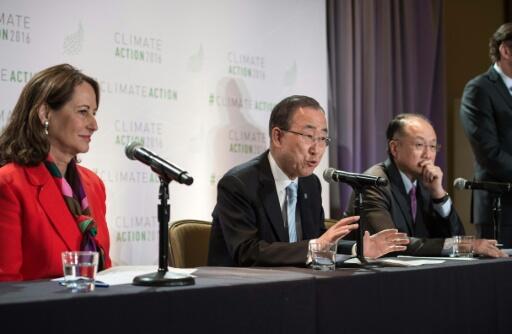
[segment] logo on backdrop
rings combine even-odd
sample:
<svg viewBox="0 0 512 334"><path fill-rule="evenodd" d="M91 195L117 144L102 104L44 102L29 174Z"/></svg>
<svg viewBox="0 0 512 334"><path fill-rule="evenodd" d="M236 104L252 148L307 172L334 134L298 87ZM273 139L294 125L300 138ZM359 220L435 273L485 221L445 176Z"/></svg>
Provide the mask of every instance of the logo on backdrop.
<svg viewBox="0 0 512 334"><path fill-rule="evenodd" d="M195 53L189 57L188 68L190 72L201 72L203 63L204 56L203 51L203 47L204 46L200 45L199 50Z"/></svg>
<svg viewBox="0 0 512 334"><path fill-rule="evenodd" d="M162 130L164 124L160 122L140 121L132 121L118 119L114 121L115 137L115 142L116 144L124 147L134 140L140 143L145 147L149 149L158 149L163 147Z"/></svg>
<svg viewBox="0 0 512 334"><path fill-rule="evenodd" d="M76 31L70 34L65 37L63 45L64 53L68 55L76 55L80 53L81 52L84 40L84 32L82 24L80 22L78 27Z"/></svg>
<svg viewBox="0 0 512 334"><path fill-rule="evenodd" d="M0 82L5 82L17 84L24 84L28 82L31 78L33 76L33 72L27 71L23 69L16 69L0 68Z"/></svg>
<svg viewBox="0 0 512 334"><path fill-rule="evenodd" d="M297 79L297 70L298 72L296 61L294 61L294 63L285 71L283 79L283 84L286 86L293 86L295 83Z"/></svg>
<svg viewBox="0 0 512 334"><path fill-rule="evenodd" d="M228 70L228 75L246 78L265 80L265 61L264 57L260 56L253 55L247 54L240 54L233 51L227 52Z"/></svg>
<svg viewBox="0 0 512 334"><path fill-rule="evenodd" d="M31 17L29 16L5 12L0 12L0 40L13 43L31 44L31 37L30 33L31 29Z"/></svg>
<svg viewBox="0 0 512 334"><path fill-rule="evenodd" d="M159 233L159 224L156 216L115 216L113 220L114 222L113 230L115 231L113 237L115 241L120 243L131 242L153 242L158 240Z"/></svg>
<svg viewBox="0 0 512 334"><path fill-rule="evenodd" d="M174 101L178 100L178 92L171 88L143 85L131 83L113 82L102 80L100 82L101 92L103 93L121 95L126 95L157 100Z"/></svg>
<svg viewBox="0 0 512 334"><path fill-rule="evenodd" d="M114 57L137 62L153 63L162 64L162 47L163 43L162 39L148 36L145 36L122 32L115 32L113 38L115 47L114 48Z"/></svg>
<svg viewBox="0 0 512 334"><path fill-rule="evenodd" d="M5 125L11 112L11 110L0 109L0 132Z"/></svg>

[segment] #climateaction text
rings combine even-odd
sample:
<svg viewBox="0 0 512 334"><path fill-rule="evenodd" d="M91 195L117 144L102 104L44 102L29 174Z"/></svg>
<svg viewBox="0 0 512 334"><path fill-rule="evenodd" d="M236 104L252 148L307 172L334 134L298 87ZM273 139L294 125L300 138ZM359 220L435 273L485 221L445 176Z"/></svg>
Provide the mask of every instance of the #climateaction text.
<svg viewBox="0 0 512 334"><path fill-rule="evenodd" d="M178 91L168 88L147 86L143 85L127 83L100 81L101 92L104 93L126 95L137 96L145 98L148 98L164 100L178 100Z"/></svg>

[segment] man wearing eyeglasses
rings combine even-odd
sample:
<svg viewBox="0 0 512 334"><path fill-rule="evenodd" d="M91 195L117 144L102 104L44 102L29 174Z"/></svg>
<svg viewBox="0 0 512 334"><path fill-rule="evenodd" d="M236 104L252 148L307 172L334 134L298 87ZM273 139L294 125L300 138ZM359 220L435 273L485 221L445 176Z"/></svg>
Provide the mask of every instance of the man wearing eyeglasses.
<svg viewBox="0 0 512 334"><path fill-rule="evenodd" d="M218 194L216 206L212 214L213 220L209 246L208 264L218 266L303 266L307 264L309 242L316 239L321 242L328 243L336 242L358 227L356 223L360 217L351 217L343 219L326 231L324 225L324 215L321 198L321 187L318 177L312 173L319 164L329 142L325 113L317 101L307 96L290 96L276 105L272 111L269 123L270 149L254 159L228 171L218 183ZM389 229L373 235L365 234L364 251L365 256L376 258L393 251L404 250L408 240L403 233L397 233L396 229ZM354 242L341 243L341 250L349 253Z"/></svg>
<svg viewBox="0 0 512 334"><path fill-rule="evenodd" d="M420 114L399 114L389 124L386 132L389 159L372 167L364 173L385 178L389 181L388 186L384 187L369 187L364 190L364 203L361 218L370 232L375 233L384 229L395 228L411 237L411 241L407 248L406 253L418 256L431 256L450 255L453 243L451 236L464 235L464 228L442 183L443 173L439 166L435 165L435 157L441 146L437 143L437 136L429 120ZM474 251L479 254L496 257L506 255L497 248L494 240L477 239L474 244Z"/></svg>

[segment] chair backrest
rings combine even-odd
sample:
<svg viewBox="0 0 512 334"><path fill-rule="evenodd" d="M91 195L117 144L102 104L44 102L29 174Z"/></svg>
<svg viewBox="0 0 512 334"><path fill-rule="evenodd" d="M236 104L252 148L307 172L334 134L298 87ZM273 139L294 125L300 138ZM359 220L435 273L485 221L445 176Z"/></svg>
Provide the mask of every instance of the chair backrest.
<svg viewBox="0 0 512 334"><path fill-rule="evenodd" d="M334 224L338 222L338 220L336 219L327 218L324 220L325 228L328 229L334 225Z"/></svg>
<svg viewBox="0 0 512 334"><path fill-rule="evenodd" d="M203 266L207 265L208 250L211 227L211 222L196 220L180 220L172 224L169 229L169 265L178 268L189 268Z"/></svg>

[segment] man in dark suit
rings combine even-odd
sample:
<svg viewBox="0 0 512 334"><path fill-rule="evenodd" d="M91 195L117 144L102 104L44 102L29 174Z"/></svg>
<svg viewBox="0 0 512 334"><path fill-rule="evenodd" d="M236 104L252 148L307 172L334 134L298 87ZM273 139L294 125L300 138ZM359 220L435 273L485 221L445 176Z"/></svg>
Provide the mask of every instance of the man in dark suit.
<svg viewBox="0 0 512 334"><path fill-rule="evenodd" d="M451 251L453 243L451 236L464 235L464 229L452 204L450 197L443 187L442 182L443 173L439 167L435 165L436 154L440 147L437 143L436 133L428 120L424 116L417 114L400 114L391 121L386 131L389 158L385 162L377 164L364 173L381 177L389 181L387 187L371 187L364 189L364 203L361 219L365 226L370 232L375 233L384 229L395 228L411 237L411 241L407 248L406 253L419 256L433 256L448 255ZM494 240L477 239L474 244L474 251L479 254L491 256L505 256L498 248Z"/></svg>
<svg viewBox="0 0 512 334"><path fill-rule="evenodd" d="M228 171L219 182L217 204L212 214L213 222L209 247L208 265L221 266L305 266L308 258L308 245L310 241L316 239L321 242L335 242L359 226L355 223L360 217L351 217L343 219L326 231L324 227L324 215L321 199L321 183L313 171L318 165L329 142L325 113L316 100L305 96L291 96L278 103L271 113L269 125L270 149L254 159ZM371 236L366 232L364 246L364 254L369 257L377 257L392 251L403 250L408 242L406 236L392 229ZM353 243L342 244L344 250L350 250Z"/></svg>
<svg viewBox="0 0 512 334"><path fill-rule="evenodd" d="M470 142L475 158L475 164L474 179L478 181L505 182L512 183L512 57L512 23L506 23L499 27L490 40L490 57L493 64L488 71L469 81L465 87L461 103L460 116L464 130ZM476 226L478 237L494 238L492 209L495 194L480 189L472 192L472 221ZM507 248L512 248L512 193L502 195L502 209L501 230L498 239Z"/></svg>

